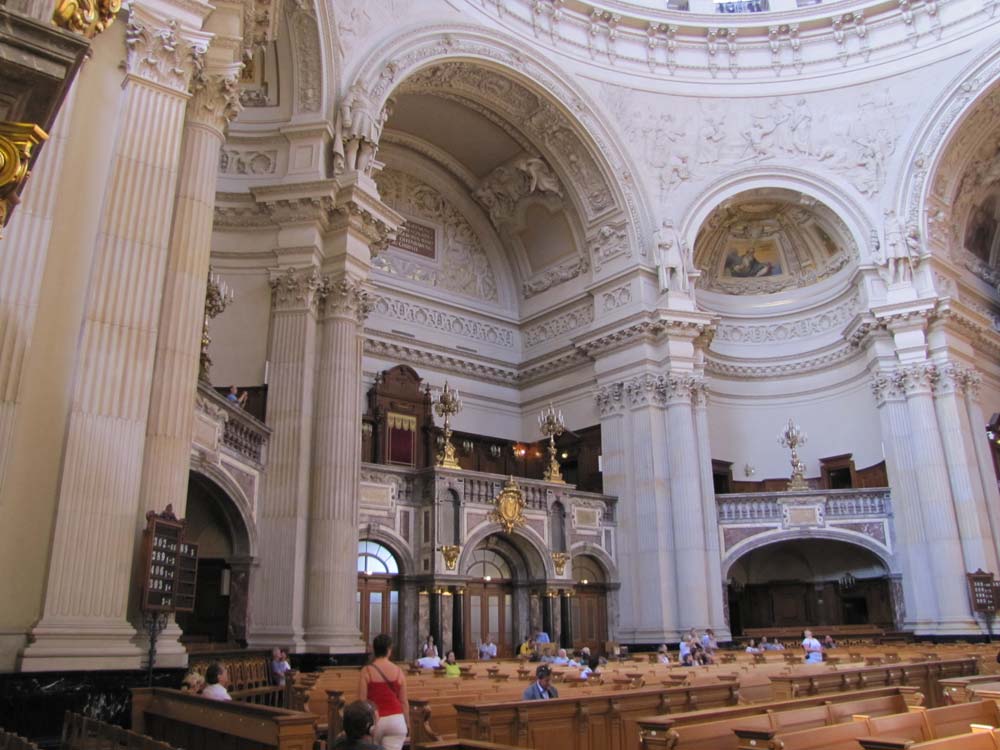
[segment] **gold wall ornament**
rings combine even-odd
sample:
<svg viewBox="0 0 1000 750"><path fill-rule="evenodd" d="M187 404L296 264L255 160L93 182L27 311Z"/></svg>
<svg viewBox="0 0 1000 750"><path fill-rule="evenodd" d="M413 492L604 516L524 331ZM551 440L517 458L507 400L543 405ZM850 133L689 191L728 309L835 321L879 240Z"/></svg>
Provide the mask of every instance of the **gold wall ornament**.
<svg viewBox="0 0 1000 750"><path fill-rule="evenodd" d="M210 383L209 374L212 363L208 351L211 341L209 333L209 321L223 312L232 302L235 296L232 290L220 276L213 271L210 266L207 282L200 356L199 361L199 379L206 383Z"/></svg>
<svg viewBox="0 0 1000 750"><path fill-rule="evenodd" d="M456 570L458 560L460 553L460 545L442 545L439 549L444 559L446 568L447 570L452 571Z"/></svg>
<svg viewBox="0 0 1000 750"><path fill-rule="evenodd" d="M554 565L556 574L560 576L564 575L565 571L566 565L570 558L569 554L562 552L552 552L551 555Z"/></svg>
<svg viewBox="0 0 1000 750"><path fill-rule="evenodd" d="M511 534L515 526L523 526L527 524L523 512L526 505L522 490L511 475L499 495L495 498L496 508L489 513L488 519L501 525L506 533Z"/></svg>
<svg viewBox="0 0 1000 750"><path fill-rule="evenodd" d="M14 208L19 201L19 195L28 177L33 149L49 137L37 124L0 121L0 230L6 225Z"/></svg>
<svg viewBox="0 0 1000 750"><path fill-rule="evenodd" d="M58 0L52 16L52 21L54 25L72 32L78 33L87 38L93 38L111 25L121 9L121 0Z"/></svg>

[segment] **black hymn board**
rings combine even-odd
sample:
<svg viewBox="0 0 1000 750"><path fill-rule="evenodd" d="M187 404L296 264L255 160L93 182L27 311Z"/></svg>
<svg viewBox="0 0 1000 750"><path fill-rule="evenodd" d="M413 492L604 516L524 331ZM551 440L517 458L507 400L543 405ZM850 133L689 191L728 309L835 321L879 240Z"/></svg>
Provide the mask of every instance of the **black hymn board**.
<svg viewBox="0 0 1000 750"><path fill-rule="evenodd" d="M147 513L147 527L144 532L143 543L145 570L142 594L142 610L147 613L190 612L194 610L197 567L197 545L184 540L184 521L176 518L172 511L172 506L168 505L162 515L151 511Z"/></svg>

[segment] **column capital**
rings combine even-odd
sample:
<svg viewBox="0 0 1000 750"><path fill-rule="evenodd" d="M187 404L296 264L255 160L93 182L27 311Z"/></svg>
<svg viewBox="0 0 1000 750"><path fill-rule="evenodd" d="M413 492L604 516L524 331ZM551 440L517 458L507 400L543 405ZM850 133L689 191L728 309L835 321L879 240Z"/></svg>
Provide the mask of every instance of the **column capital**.
<svg viewBox="0 0 1000 750"><path fill-rule="evenodd" d="M632 409L636 409L648 406L657 406L661 407L666 404L667 398L664 378L650 373L643 373L625 382L624 386L629 405Z"/></svg>
<svg viewBox="0 0 1000 750"><path fill-rule="evenodd" d="M141 6L133 5L130 9L125 36L126 50L125 69L128 75L159 86L181 95L188 93L192 77L204 65L204 56L213 35L183 27L176 18L162 18Z"/></svg>
<svg viewBox="0 0 1000 750"><path fill-rule="evenodd" d="M222 135L226 127L239 113L242 109L239 98L239 76L242 65L233 65L224 70L214 71L199 69L192 76L190 87L192 97L188 103L186 117L188 122L206 126Z"/></svg>
<svg viewBox="0 0 1000 750"><path fill-rule="evenodd" d="M274 272L270 281L272 293L272 311L314 311L323 293L324 281L317 268L313 267L305 268L289 268L282 272Z"/></svg>
<svg viewBox="0 0 1000 750"><path fill-rule="evenodd" d="M877 407L880 407L889 401L905 399L905 390L901 373L896 370L878 370L872 376L871 386Z"/></svg>
<svg viewBox="0 0 1000 750"><path fill-rule="evenodd" d="M351 319L362 325L371 310L374 303L362 280L345 276L335 280L325 276L322 289L323 317Z"/></svg>
<svg viewBox="0 0 1000 750"><path fill-rule="evenodd" d="M939 369L933 363L919 363L900 368L897 373L902 388L907 396L929 393L933 391L940 377Z"/></svg>
<svg viewBox="0 0 1000 750"><path fill-rule="evenodd" d="M624 413L626 405L625 400L624 383L620 382L614 382L599 387L595 393L595 398L600 414L602 418Z"/></svg>
<svg viewBox="0 0 1000 750"><path fill-rule="evenodd" d="M933 383L935 397L950 394L968 395L977 400L981 377L975 370L952 362L938 366L938 379Z"/></svg>
<svg viewBox="0 0 1000 750"><path fill-rule="evenodd" d="M685 403L691 404L696 398L697 391L704 384L701 380L690 373L677 373L669 372L661 378L662 386L664 390L666 402L670 404Z"/></svg>

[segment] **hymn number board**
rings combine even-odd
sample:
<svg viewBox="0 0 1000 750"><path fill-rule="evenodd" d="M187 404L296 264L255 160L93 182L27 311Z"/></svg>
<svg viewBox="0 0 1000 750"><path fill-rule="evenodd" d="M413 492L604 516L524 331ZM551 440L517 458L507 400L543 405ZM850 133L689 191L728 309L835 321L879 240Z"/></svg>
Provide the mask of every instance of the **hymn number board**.
<svg viewBox="0 0 1000 750"><path fill-rule="evenodd" d="M993 573L986 573L980 569L973 573L966 574L973 611L978 613L991 615L997 611L996 584Z"/></svg>
<svg viewBox="0 0 1000 750"><path fill-rule="evenodd" d="M144 552L145 572L142 596L142 609L147 612L190 612L194 610L197 568L197 545L184 540L184 521L176 519L169 505L163 514L147 513L147 527L144 533Z"/></svg>

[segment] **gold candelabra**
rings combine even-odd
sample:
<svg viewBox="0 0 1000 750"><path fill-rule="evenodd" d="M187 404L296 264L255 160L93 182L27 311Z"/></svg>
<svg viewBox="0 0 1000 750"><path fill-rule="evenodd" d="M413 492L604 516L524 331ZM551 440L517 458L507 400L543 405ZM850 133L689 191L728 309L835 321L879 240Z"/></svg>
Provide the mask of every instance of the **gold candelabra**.
<svg viewBox="0 0 1000 750"><path fill-rule="evenodd" d="M234 294L232 290L220 276L213 271L210 266L207 282L204 317L199 365L199 379L207 383L209 382L209 372L212 363L208 353L208 348L211 342L209 331L209 321L223 312L234 299Z"/></svg>
<svg viewBox="0 0 1000 750"><path fill-rule="evenodd" d="M809 488L804 478L805 468L797 453L797 448L807 443L807 436L793 420L789 419L788 423L778 437L778 443L783 447L789 448L791 452L791 460L792 474L787 489L793 491L808 490Z"/></svg>
<svg viewBox="0 0 1000 750"><path fill-rule="evenodd" d="M437 457L437 466L454 469L461 469L456 457L455 448L451 441L452 431L450 427L450 418L462 410L462 403L458 391L454 389L450 389L446 381L443 389L434 402L434 409L438 416L443 418L443 443Z"/></svg>
<svg viewBox="0 0 1000 750"><path fill-rule="evenodd" d="M557 483L564 483L559 464L556 457L555 437L562 434L566 429L561 411L556 411L551 404L538 417L538 422L541 433L548 438L549 442L548 448L549 460L543 476L545 481Z"/></svg>

